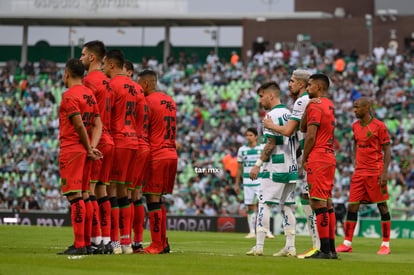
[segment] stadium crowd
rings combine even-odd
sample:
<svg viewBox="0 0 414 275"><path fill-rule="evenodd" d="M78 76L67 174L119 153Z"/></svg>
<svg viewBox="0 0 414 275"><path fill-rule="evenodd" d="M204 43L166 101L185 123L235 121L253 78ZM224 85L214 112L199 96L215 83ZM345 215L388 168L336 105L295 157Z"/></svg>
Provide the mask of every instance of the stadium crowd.
<svg viewBox="0 0 414 275"><path fill-rule="evenodd" d="M170 57L168 67L164 68L154 59L137 64L136 71L150 67L159 73L159 88L174 98L177 105L177 143L179 157L177 183L173 195L164 197L169 214L184 215L246 215L246 207L242 202L242 194L237 195L234 189L235 166L237 149L245 143L244 132L249 127L257 127L262 132L261 121L265 112L258 107L256 89L261 83L272 80L280 84L283 93L283 102L292 107L292 101L288 96L288 83L291 72L297 68L305 68L313 73L322 72L330 76L332 83L330 93L336 108L336 146L337 168L335 180L335 200L339 205L347 201L350 181L353 172L352 159L352 124L355 119L352 109L354 100L363 95L368 96L374 100L376 117L385 122L392 140L392 161L389 171L390 178L388 186L391 198L391 208L411 209L411 211L391 212L410 218L414 217L414 126L413 122L414 100L414 58L410 51L397 53L394 48L377 46L372 57L360 56L355 50L348 54L329 45L294 48L287 50L270 50L253 55L248 62L243 63L236 58L218 58L213 52L201 63L193 57L186 57L184 53L175 60ZM55 64L42 61L37 67L29 63L21 69L16 63L10 62L0 69L0 209L68 211L67 203L60 191L58 159L58 107L64 89L62 79L63 69L57 68ZM376 215L376 207L367 206L365 210L366 215ZM297 211L298 216L303 215L299 205Z"/></svg>

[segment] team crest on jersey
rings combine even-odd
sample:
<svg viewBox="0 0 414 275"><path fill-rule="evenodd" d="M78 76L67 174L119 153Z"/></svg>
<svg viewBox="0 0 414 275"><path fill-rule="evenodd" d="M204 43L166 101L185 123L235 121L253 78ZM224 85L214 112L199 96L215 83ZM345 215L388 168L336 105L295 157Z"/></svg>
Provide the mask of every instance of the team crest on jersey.
<svg viewBox="0 0 414 275"><path fill-rule="evenodd" d="M369 130L367 133L367 138L370 138L372 134L371 130L370 132Z"/></svg>

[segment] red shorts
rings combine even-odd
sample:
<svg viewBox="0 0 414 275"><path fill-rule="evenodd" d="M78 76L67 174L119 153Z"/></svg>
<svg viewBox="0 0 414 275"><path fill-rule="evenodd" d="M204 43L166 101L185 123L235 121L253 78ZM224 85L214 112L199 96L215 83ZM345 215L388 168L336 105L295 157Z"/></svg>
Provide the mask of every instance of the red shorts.
<svg viewBox="0 0 414 275"><path fill-rule="evenodd" d="M144 194L151 194L158 195L167 194L171 194L173 190L174 186L177 168L177 159L164 159L160 160L155 160L150 162L149 167L145 176L145 184L142 190Z"/></svg>
<svg viewBox="0 0 414 275"><path fill-rule="evenodd" d="M112 168L110 176L110 183L118 183L123 184L132 182L132 178L129 178L132 174L127 172L134 169L133 164L134 164L135 156L137 150L135 149L115 148L114 153Z"/></svg>
<svg viewBox="0 0 414 275"><path fill-rule="evenodd" d="M99 160L95 161L93 161L92 166L91 177L90 182L93 183L97 183L99 182L106 185L109 185L109 177L111 172L112 162L113 164L114 146L111 144L98 144L97 149L103 154L103 158Z"/></svg>
<svg viewBox="0 0 414 275"><path fill-rule="evenodd" d="M335 164L323 162L308 162L306 169L307 179L309 190L309 195L311 199L321 200L326 201L332 198L332 192L334 184L335 168Z"/></svg>
<svg viewBox="0 0 414 275"><path fill-rule="evenodd" d="M59 156L59 164L61 180L62 192L64 196L72 192L81 192L82 190L83 174L86 157L86 152L82 145L78 146L72 146L61 148Z"/></svg>
<svg viewBox="0 0 414 275"><path fill-rule="evenodd" d="M132 183L128 183L128 189L132 190L136 188L141 188L143 184L144 175L146 170L148 169L149 165L150 150L149 149L141 152L137 152L135 159L134 168L130 169L131 175L130 173L129 177L132 178Z"/></svg>
<svg viewBox="0 0 414 275"><path fill-rule="evenodd" d="M383 202L389 199L388 191L386 186L382 188L379 183L379 175L360 175L354 174L351 180L350 188L350 192L349 203L378 203Z"/></svg>
<svg viewBox="0 0 414 275"><path fill-rule="evenodd" d="M89 185L91 178L91 174L93 163L94 161L90 159L86 159L86 160L83 172L82 188L82 192L90 192L90 185Z"/></svg>

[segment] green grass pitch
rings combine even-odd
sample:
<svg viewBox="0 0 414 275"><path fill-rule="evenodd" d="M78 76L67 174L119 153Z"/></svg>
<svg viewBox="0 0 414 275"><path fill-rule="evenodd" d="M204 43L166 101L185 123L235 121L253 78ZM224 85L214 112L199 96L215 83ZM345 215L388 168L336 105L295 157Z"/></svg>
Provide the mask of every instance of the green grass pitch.
<svg viewBox="0 0 414 275"><path fill-rule="evenodd" d="M0 274L14 275L19 274L149 274L227 274L376 274L414 274L414 240L404 239L391 240L391 255L375 255L382 240L376 239L354 238L352 253L340 253L340 260L302 260L294 258L281 258L270 256L284 246L284 236L278 236L274 239L265 241L265 254L262 258L244 255L255 243L255 239L244 239L245 234L232 233L193 232L171 231L167 232L169 239L172 253L161 255L145 255L141 254L127 255L102 255L80 256L71 257L58 255L55 253L63 250L73 242L72 229L68 227L4 226L0 227ZM298 236L296 240L297 252L301 253L309 249L311 245L310 237ZM144 232L144 241L147 246L150 238L149 232ZM337 245L342 242L344 238L336 238Z"/></svg>

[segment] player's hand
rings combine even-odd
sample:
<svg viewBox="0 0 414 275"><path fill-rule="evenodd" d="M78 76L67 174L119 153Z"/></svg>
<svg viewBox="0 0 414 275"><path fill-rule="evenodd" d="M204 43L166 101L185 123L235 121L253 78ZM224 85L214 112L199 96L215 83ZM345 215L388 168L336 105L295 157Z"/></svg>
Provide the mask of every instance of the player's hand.
<svg viewBox="0 0 414 275"><path fill-rule="evenodd" d="M237 195L238 194L240 193L240 189L239 184L235 184L235 188L234 189Z"/></svg>
<svg viewBox="0 0 414 275"><path fill-rule="evenodd" d="M273 123L272 119L265 117L267 118L264 118L262 122L264 127L265 128L270 129L273 124Z"/></svg>
<svg viewBox="0 0 414 275"><path fill-rule="evenodd" d="M260 171L260 167L256 166L254 166L251 170L250 175L249 173L249 178L252 180L256 180L258 177L258 175Z"/></svg>
<svg viewBox="0 0 414 275"><path fill-rule="evenodd" d="M387 173L382 173L379 178L379 182L377 183L379 183L381 188L384 188L387 184L388 180L388 176Z"/></svg>
<svg viewBox="0 0 414 275"><path fill-rule="evenodd" d="M103 156L101 152L97 149L96 148L92 148L90 149L92 150L88 151L87 156L89 159L96 160L98 160L102 158L103 158Z"/></svg>
<svg viewBox="0 0 414 275"><path fill-rule="evenodd" d="M307 161L303 160L302 163L302 167L304 171L306 171L307 163Z"/></svg>

